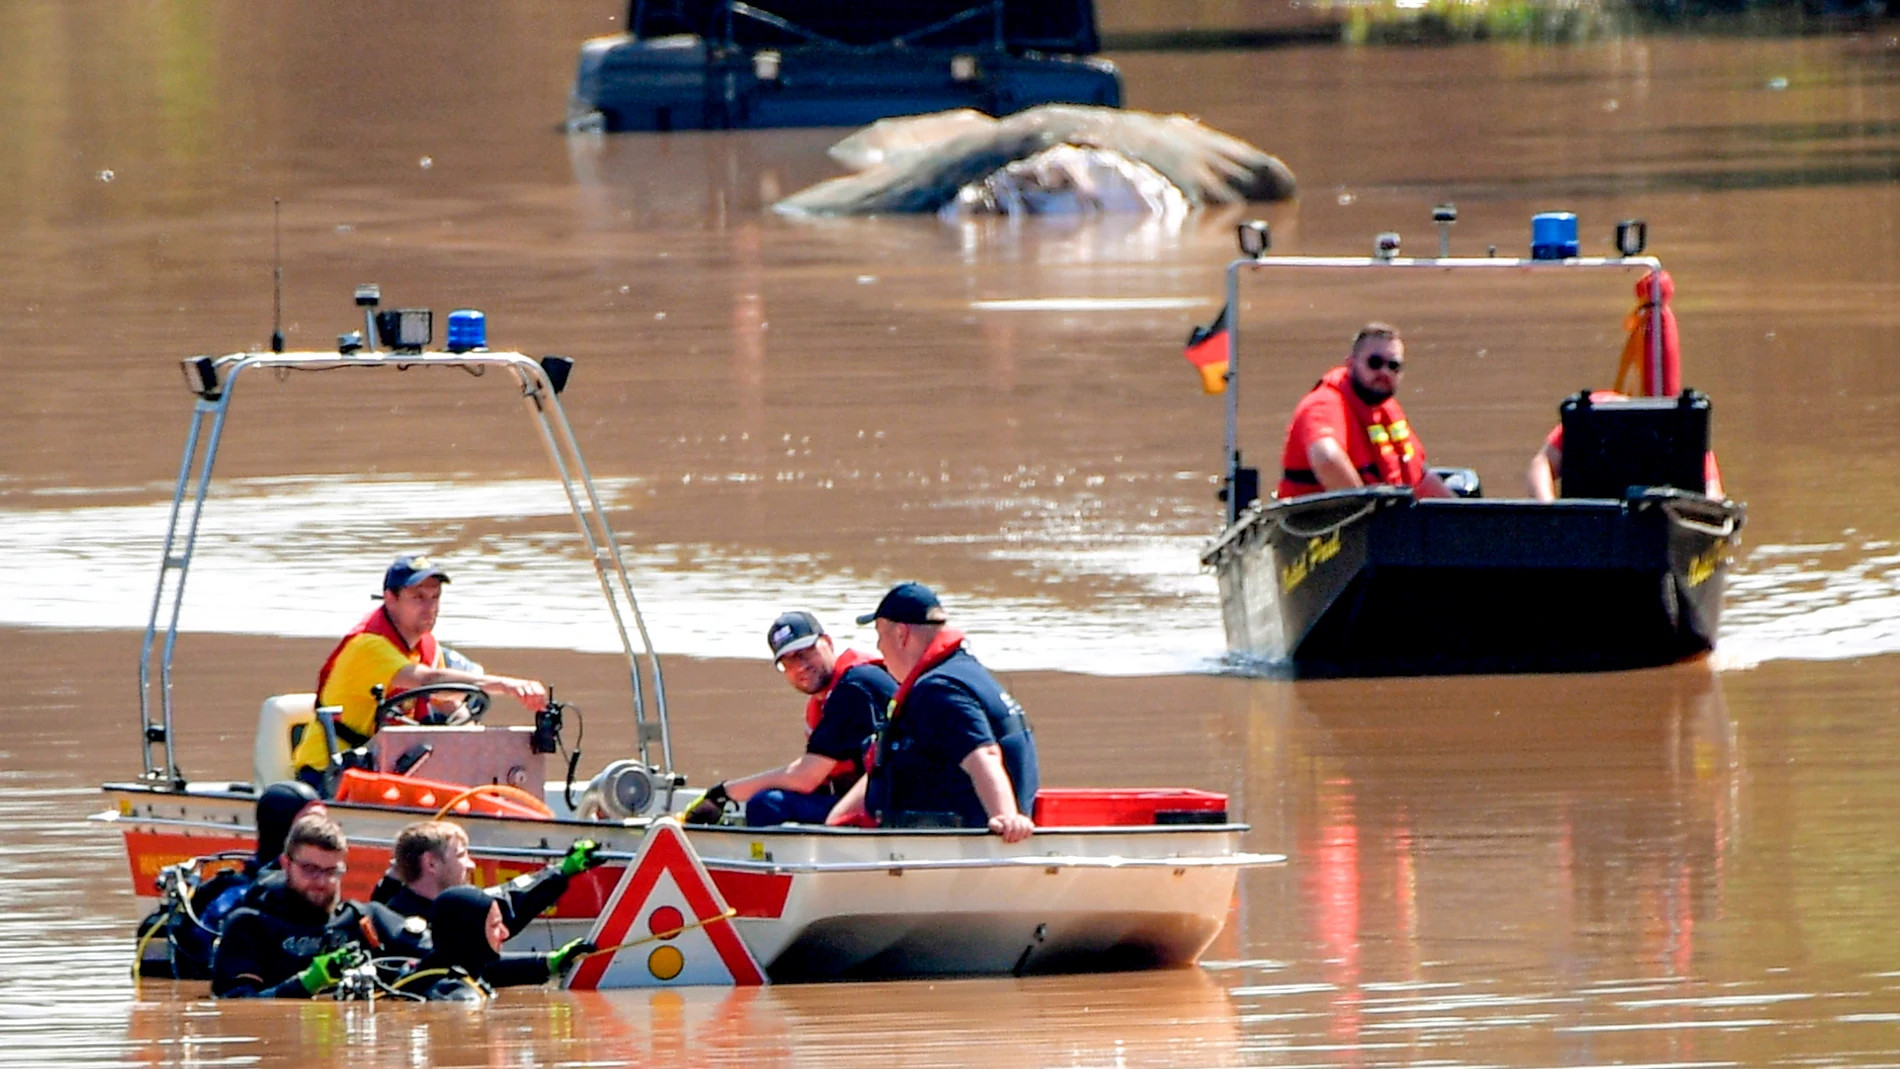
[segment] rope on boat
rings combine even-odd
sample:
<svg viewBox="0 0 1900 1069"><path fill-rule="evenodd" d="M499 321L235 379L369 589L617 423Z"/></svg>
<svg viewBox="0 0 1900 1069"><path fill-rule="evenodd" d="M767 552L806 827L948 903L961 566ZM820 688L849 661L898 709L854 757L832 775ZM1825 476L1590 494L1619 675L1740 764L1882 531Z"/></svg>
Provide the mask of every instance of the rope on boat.
<svg viewBox="0 0 1900 1069"><path fill-rule="evenodd" d="M1276 519L1276 525L1280 530L1293 537L1300 538L1322 537L1340 530L1371 514L1379 507L1380 503L1375 501L1363 506L1357 511L1342 520L1315 530L1309 531L1294 529L1285 518Z"/></svg>
<svg viewBox="0 0 1900 1069"><path fill-rule="evenodd" d="M1718 539L1727 539L1733 534L1735 527L1735 519L1733 515L1727 516L1721 525L1710 524L1687 516L1680 511L1665 503L1662 508L1671 521L1693 531Z"/></svg>
<svg viewBox="0 0 1900 1069"><path fill-rule="evenodd" d="M435 812L433 820L444 820L455 806L478 795L486 793L527 803L545 812L547 808L546 804L520 788L505 784L490 783L474 786L457 794Z"/></svg>
<svg viewBox="0 0 1900 1069"><path fill-rule="evenodd" d="M720 914L634 940L592 950L579 956L588 957L614 953L651 942L667 940L686 932L729 920L737 915L737 909L729 908Z"/></svg>

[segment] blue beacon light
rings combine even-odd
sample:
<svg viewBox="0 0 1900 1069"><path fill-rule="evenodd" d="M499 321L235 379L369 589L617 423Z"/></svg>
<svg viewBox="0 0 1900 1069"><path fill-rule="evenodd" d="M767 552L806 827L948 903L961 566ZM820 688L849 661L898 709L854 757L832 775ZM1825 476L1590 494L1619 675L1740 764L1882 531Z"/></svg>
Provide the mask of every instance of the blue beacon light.
<svg viewBox="0 0 1900 1069"><path fill-rule="evenodd" d="M1547 212L1534 215L1532 219L1531 258L1538 260L1564 259L1579 256L1577 216L1570 212Z"/></svg>
<svg viewBox="0 0 1900 1069"><path fill-rule="evenodd" d="M446 348L451 352L463 352L486 349L486 324L484 312L473 309L455 309L448 314Z"/></svg>

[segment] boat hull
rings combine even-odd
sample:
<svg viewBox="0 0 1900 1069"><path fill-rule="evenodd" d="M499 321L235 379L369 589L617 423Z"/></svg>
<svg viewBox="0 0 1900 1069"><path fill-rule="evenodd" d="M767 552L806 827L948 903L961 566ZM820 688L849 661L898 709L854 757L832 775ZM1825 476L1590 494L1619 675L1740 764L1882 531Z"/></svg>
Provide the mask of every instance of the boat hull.
<svg viewBox="0 0 1900 1069"><path fill-rule="evenodd" d="M1379 487L1274 502L1243 515L1202 557L1218 574L1229 648L1238 654L1280 662L1306 677L1616 670L1656 666L1698 656L1712 649L1718 634L1727 566L1745 516L1740 505L1672 492L1656 492L1623 500L1415 500L1408 491Z"/></svg>
<svg viewBox="0 0 1900 1069"><path fill-rule="evenodd" d="M897 51L814 47L777 49L768 69L746 50L712 48L701 38L685 35L643 39L620 35L589 40L582 49L570 102L570 118L596 112L606 132L861 126L888 117L972 108L998 117L1043 104L1060 103L1120 107L1120 76L1112 63L1095 57L982 51L971 77L953 74L956 63L969 61L972 51L920 47Z"/></svg>
<svg viewBox="0 0 1900 1069"><path fill-rule="evenodd" d="M692 827L688 839L735 916L734 927L774 982L1119 970L1187 965L1195 961L1227 921L1239 868L1281 859L1239 851L1244 824L1048 829L1015 846L979 831ZM547 949L588 934L646 833L646 823L612 824L560 819L536 820L469 815L456 818L469 832L480 883L497 883L555 860L575 838L595 838L612 861L575 879L555 909L511 942L510 949ZM100 817L123 830L136 894L154 901L156 876L163 867L196 856L254 848L253 795L235 785L194 785L183 790L114 783L104 788L114 808ZM386 867L396 830L428 813L334 802L328 804L351 843L344 894L363 899Z"/></svg>

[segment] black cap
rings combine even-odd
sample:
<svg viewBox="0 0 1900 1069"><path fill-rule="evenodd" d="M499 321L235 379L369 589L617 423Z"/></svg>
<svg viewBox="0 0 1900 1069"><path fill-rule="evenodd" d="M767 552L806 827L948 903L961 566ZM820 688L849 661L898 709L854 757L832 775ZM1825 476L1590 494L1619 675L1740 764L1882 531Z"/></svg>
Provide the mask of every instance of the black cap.
<svg viewBox="0 0 1900 1069"><path fill-rule="evenodd" d="M947 621L947 616L934 592L924 585L915 581L900 583L887 592L874 612L856 617L856 622L862 626L880 618L903 624L939 624Z"/></svg>
<svg viewBox="0 0 1900 1069"><path fill-rule="evenodd" d="M789 654L801 651L814 645L825 632L820 622L812 613L800 610L784 612L774 620L768 631L767 639L775 661Z"/></svg>
<svg viewBox="0 0 1900 1069"><path fill-rule="evenodd" d="M446 583L450 581L449 576L435 567L428 556L420 554L399 556L387 569L383 585L384 591L397 591L414 586L430 578L437 578Z"/></svg>

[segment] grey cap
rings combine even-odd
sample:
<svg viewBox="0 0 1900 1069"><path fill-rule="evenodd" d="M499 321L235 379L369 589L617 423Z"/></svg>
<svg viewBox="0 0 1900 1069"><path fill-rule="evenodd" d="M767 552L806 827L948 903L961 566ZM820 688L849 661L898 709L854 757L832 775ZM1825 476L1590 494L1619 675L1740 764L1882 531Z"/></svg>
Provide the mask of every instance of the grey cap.
<svg viewBox="0 0 1900 1069"><path fill-rule="evenodd" d="M781 659L785 656L811 647L826 633L815 615L807 611L793 610L784 613L777 617L769 628L767 638L775 660Z"/></svg>

